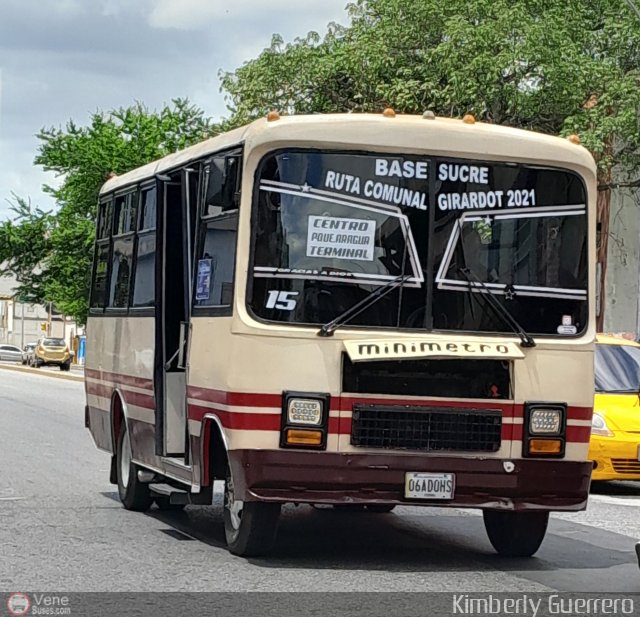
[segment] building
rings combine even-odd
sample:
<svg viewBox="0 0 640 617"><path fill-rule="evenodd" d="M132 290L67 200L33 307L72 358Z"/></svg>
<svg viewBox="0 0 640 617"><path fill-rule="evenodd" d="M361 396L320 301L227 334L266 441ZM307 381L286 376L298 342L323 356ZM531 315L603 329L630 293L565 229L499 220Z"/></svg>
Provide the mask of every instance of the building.
<svg viewBox="0 0 640 617"><path fill-rule="evenodd" d="M55 311L50 307L20 302L15 293L16 280L9 276L0 277L0 343L11 344L23 348L25 344L36 341L40 336L47 335L64 339L73 349L73 339L78 335L83 333L78 328L74 320Z"/></svg>
<svg viewBox="0 0 640 617"><path fill-rule="evenodd" d="M604 332L617 334L633 339L640 337L640 218L638 214L640 195L637 191L619 189L612 191L611 197L605 301Z"/></svg>

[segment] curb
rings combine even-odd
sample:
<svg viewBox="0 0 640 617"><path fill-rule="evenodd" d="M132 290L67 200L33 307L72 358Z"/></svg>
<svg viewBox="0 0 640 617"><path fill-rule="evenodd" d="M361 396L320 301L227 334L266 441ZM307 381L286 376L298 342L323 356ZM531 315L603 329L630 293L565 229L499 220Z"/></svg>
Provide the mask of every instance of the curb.
<svg viewBox="0 0 640 617"><path fill-rule="evenodd" d="M75 381L84 381L84 375L79 375L67 374L67 372L60 371L56 373L55 372L43 371L40 369L23 366L19 364L14 365L6 364L8 365L0 364L0 369L28 373L36 374L53 377L54 378Z"/></svg>

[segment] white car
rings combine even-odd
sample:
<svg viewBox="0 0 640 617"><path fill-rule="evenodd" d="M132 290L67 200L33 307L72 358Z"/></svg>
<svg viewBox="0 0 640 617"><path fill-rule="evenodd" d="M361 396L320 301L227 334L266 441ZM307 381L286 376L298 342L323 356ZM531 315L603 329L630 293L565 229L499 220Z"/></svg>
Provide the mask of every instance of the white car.
<svg viewBox="0 0 640 617"><path fill-rule="evenodd" d="M0 361L9 361L22 362L22 351L19 347L12 345L4 344L0 344Z"/></svg>

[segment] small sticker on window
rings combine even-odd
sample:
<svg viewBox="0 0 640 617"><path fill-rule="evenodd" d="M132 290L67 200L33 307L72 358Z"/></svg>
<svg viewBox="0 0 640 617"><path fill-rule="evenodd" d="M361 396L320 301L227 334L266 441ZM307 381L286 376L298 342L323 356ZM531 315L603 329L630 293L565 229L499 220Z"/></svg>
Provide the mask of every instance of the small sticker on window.
<svg viewBox="0 0 640 617"><path fill-rule="evenodd" d="M196 295L196 300L208 300L210 295L210 287L212 267L212 259L200 259L198 262Z"/></svg>
<svg viewBox="0 0 640 617"><path fill-rule="evenodd" d="M374 220L356 219L309 215L308 220L308 229L306 255L310 257L329 258L349 260L374 261L375 236L376 224Z"/></svg>
<svg viewBox="0 0 640 617"><path fill-rule="evenodd" d="M559 325L557 329L558 334L570 335L574 335L577 333L577 329L575 325Z"/></svg>

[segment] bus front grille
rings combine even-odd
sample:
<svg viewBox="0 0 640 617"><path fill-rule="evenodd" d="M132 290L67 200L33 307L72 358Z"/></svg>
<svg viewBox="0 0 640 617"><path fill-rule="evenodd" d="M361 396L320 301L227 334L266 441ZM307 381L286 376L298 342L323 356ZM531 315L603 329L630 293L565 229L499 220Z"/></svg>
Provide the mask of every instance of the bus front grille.
<svg viewBox="0 0 640 617"><path fill-rule="evenodd" d="M360 447L428 451L456 451L495 452L500 448L501 436L502 415L500 410L477 409L366 405L360 404L353 406L351 445Z"/></svg>

